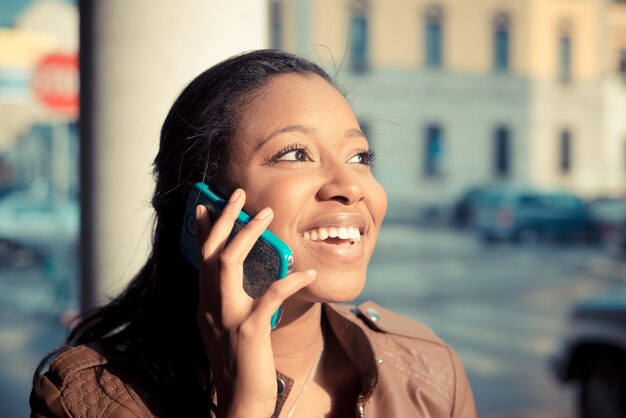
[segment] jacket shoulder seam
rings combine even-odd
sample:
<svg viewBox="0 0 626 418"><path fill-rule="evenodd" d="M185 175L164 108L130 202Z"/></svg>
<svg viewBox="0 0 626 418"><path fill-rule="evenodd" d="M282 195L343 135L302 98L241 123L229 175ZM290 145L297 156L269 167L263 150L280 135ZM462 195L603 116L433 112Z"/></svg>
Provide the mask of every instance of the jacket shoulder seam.
<svg viewBox="0 0 626 418"><path fill-rule="evenodd" d="M65 386L69 381L74 380L73 376L78 372L103 365L107 363L106 358L92 349L86 346L76 346L68 349L55 358L52 362L49 369L49 374L55 375L60 386Z"/></svg>
<svg viewBox="0 0 626 418"><path fill-rule="evenodd" d="M369 329L375 331L400 336L433 344L442 347L449 346L443 341L426 325L420 322L394 312L378 305L371 301L367 301L353 308L360 320L367 324ZM376 320L372 315L372 309L378 313L380 317Z"/></svg>
<svg viewBox="0 0 626 418"><path fill-rule="evenodd" d="M453 386L453 394L451 408L451 414L454 415L457 405L457 399L459 391L458 385L459 381L458 370L458 366L455 360L455 356L452 347L448 345L446 345L448 357L452 368Z"/></svg>

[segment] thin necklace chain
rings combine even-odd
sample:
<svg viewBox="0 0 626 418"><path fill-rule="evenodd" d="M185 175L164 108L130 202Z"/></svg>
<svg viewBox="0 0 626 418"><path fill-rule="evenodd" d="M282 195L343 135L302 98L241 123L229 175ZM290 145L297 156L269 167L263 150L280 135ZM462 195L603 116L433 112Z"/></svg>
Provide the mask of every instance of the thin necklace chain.
<svg viewBox="0 0 626 418"><path fill-rule="evenodd" d="M314 363L309 371L302 387L287 415L287 418L291 418L309 383L314 373L312 373L316 370L321 358L324 351L325 344L323 339L322 341L322 346L320 351Z"/></svg>

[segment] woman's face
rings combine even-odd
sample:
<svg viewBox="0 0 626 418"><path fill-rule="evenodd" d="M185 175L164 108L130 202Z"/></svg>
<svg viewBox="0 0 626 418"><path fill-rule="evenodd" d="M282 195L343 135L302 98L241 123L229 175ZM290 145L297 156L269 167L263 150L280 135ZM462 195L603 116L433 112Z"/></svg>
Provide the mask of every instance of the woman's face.
<svg viewBox="0 0 626 418"><path fill-rule="evenodd" d="M361 291L365 282L366 271L387 206L386 195L382 187L373 177L369 165L368 143L359 126L351 107L337 90L321 77L314 75L283 74L273 78L247 106L241 125L234 139L231 167L233 185L244 189L247 195L245 210L253 215L265 207L271 207L275 214L269 229L289 245L294 254L294 271L317 269L317 280L296 296L308 301L321 302L353 300Z"/></svg>

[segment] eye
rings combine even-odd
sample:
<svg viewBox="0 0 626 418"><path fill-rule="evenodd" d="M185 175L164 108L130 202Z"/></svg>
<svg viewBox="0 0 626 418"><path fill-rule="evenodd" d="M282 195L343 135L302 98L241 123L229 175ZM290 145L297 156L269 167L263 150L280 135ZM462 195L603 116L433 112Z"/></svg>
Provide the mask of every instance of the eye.
<svg viewBox="0 0 626 418"><path fill-rule="evenodd" d="M375 159L375 154L373 150L362 150L348 160L347 163L354 164L360 164L370 166Z"/></svg>
<svg viewBox="0 0 626 418"><path fill-rule="evenodd" d="M293 162L298 163L303 162L312 161L308 147L304 145L296 144L291 144L278 152L273 156L266 160L266 164L271 165L278 163L287 162L285 163Z"/></svg>
<svg viewBox="0 0 626 418"><path fill-rule="evenodd" d="M309 159L307 154L305 150L299 149L294 149L296 150L289 151L283 154L276 159L276 161L286 161L303 162L308 160Z"/></svg>

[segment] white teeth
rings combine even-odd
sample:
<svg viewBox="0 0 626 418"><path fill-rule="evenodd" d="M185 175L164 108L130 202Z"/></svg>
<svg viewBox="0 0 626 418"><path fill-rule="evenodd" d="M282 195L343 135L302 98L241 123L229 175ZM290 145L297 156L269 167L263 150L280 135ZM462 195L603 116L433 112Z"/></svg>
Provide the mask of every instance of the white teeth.
<svg viewBox="0 0 626 418"><path fill-rule="evenodd" d="M338 238L344 240L352 240L356 242L360 241L361 237L359 228L355 227L340 227L329 227L327 228L323 227L303 232L303 237L305 240L316 241L320 240L321 241L325 240L328 238Z"/></svg>

